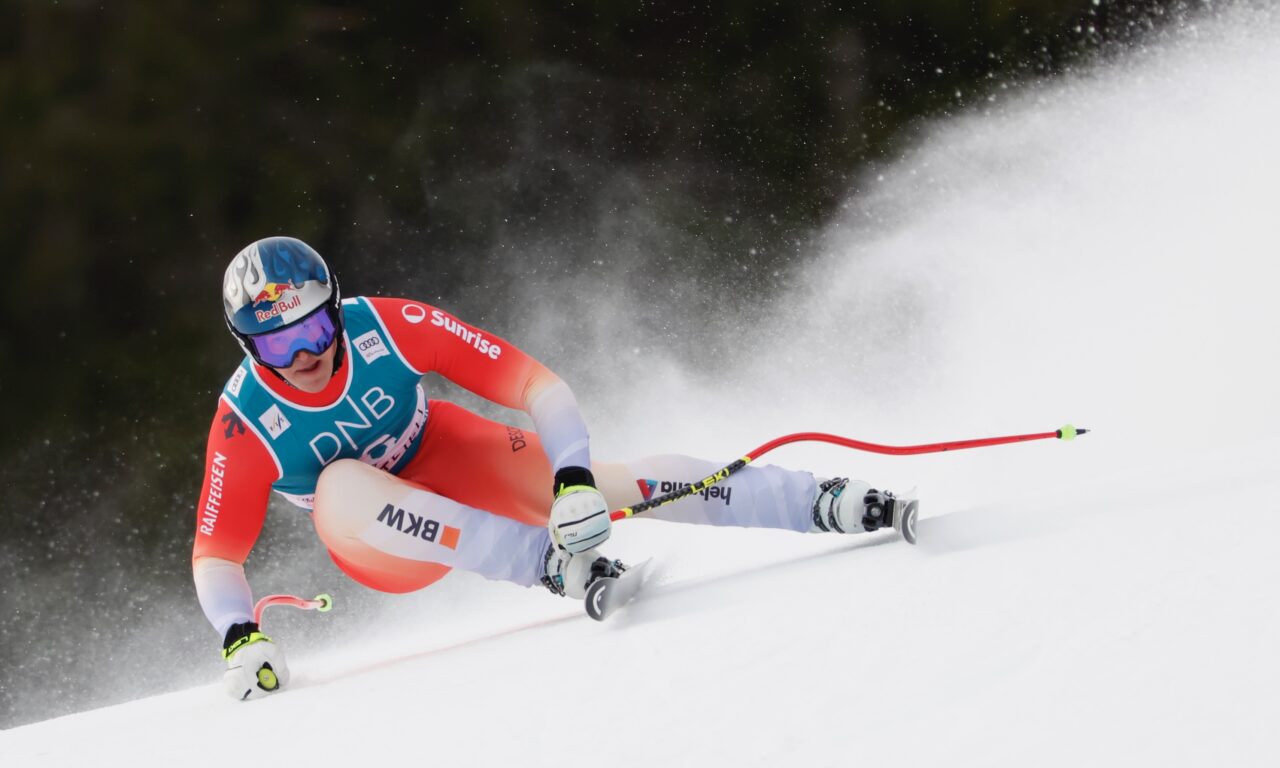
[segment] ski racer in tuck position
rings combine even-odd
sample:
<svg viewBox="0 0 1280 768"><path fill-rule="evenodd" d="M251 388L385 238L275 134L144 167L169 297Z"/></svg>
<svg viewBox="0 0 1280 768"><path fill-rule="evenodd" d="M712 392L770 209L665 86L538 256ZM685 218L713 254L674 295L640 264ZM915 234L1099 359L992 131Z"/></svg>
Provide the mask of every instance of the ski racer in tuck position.
<svg viewBox="0 0 1280 768"><path fill-rule="evenodd" d="M571 388L542 364L506 341L421 301L380 297L340 298L336 278L316 251L295 238L273 237L254 242L235 256L225 273L223 296L226 324L247 354L222 390L208 440L204 480L198 503L193 558L194 581L202 609L223 643L226 689L236 699L257 698L288 684L288 671L282 651L253 624L253 602L243 565L261 530L272 490L311 513L316 532L339 568L359 583L383 592L404 593L425 587L455 568L526 586L542 585L557 595L581 598L594 580L626 569L598 550L611 534L610 510L639 503L655 492L694 483L719 469L714 462L677 455L652 456L625 463L592 462L586 426ZM818 479L808 472L752 465L716 486L655 509L652 516L677 522L854 534L889 526L902 531L906 501L854 479ZM493 402L528 413L533 432L488 420L452 403L426 399L421 379L432 371Z"/></svg>

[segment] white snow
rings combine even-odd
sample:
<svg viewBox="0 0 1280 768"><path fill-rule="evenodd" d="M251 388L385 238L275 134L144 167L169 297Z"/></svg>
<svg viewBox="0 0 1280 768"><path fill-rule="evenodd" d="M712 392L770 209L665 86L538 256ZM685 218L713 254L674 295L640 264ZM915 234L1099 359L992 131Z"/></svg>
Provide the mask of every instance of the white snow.
<svg viewBox="0 0 1280 768"><path fill-rule="evenodd" d="M1097 431L1071 444L1044 442L916 458L877 457L817 446L783 448L770 460L827 474L852 473L895 489L920 485L924 513L916 549L889 534L842 538L632 521L618 525L609 553L628 559L657 556L655 581L642 600L607 624L591 622L574 603L458 574L337 648L288 648L295 680L287 694L237 705L214 684L0 732L0 765L553 765L1274 765L1280 757L1279 569L1272 554L1280 534L1277 265L1276 180L1280 175L1280 34L1272 11L1237 9L1075 77L1030 87L988 111L941 122L827 233L810 292L778 298L747 345L738 368L680 380L635 379L633 413L594 418L599 452L671 450L731 458L780 433L819 428L879 442L903 443L1054 429L1067 419ZM145 664L146 648L133 648L127 660Z"/></svg>

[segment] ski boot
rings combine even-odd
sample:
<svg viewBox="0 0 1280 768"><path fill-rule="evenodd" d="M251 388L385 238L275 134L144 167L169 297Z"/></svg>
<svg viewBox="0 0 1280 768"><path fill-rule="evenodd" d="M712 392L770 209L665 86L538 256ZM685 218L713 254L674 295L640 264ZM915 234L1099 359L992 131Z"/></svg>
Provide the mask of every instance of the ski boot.
<svg viewBox="0 0 1280 768"><path fill-rule="evenodd" d="M579 599L584 598L590 585L601 577L618 577L627 569L619 560L611 560L601 555L597 549L592 548L575 555L551 545L544 556L544 574L541 579L542 584L555 594Z"/></svg>
<svg viewBox="0 0 1280 768"><path fill-rule="evenodd" d="M854 533L875 531L887 525L899 532L908 543L915 545L918 500L909 495L900 498L889 492L868 488L866 484L844 478L835 478L818 483L819 493L813 507L813 531L827 532Z"/></svg>

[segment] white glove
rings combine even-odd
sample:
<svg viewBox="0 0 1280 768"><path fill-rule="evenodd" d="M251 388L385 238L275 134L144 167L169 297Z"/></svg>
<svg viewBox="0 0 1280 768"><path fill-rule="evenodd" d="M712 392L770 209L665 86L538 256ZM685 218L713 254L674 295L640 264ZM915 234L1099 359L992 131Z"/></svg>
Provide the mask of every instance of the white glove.
<svg viewBox="0 0 1280 768"><path fill-rule="evenodd" d="M577 554L597 546L607 540L611 532L611 523L608 507L603 496L595 487L594 478L589 470L579 467L566 467L557 472L554 486L556 497L551 509L548 524L549 534L554 545L573 554Z"/></svg>
<svg viewBox="0 0 1280 768"><path fill-rule="evenodd" d="M224 675L224 686L228 694L239 701L264 697L288 685L289 673L282 649L259 631L257 625L251 622L232 625L225 640L223 655L228 667Z"/></svg>

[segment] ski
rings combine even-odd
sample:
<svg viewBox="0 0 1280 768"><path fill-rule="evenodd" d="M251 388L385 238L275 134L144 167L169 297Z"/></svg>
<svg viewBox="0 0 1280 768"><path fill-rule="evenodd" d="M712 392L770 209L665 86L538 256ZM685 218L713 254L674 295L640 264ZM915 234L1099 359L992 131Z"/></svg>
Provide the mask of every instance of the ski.
<svg viewBox="0 0 1280 768"><path fill-rule="evenodd" d="M601 577L592 582L588 588L584 601L586 612L592 618L601 622L630 602L645 582L651 559L647 559L637 564L629 567L616 577Z"/></svg>

